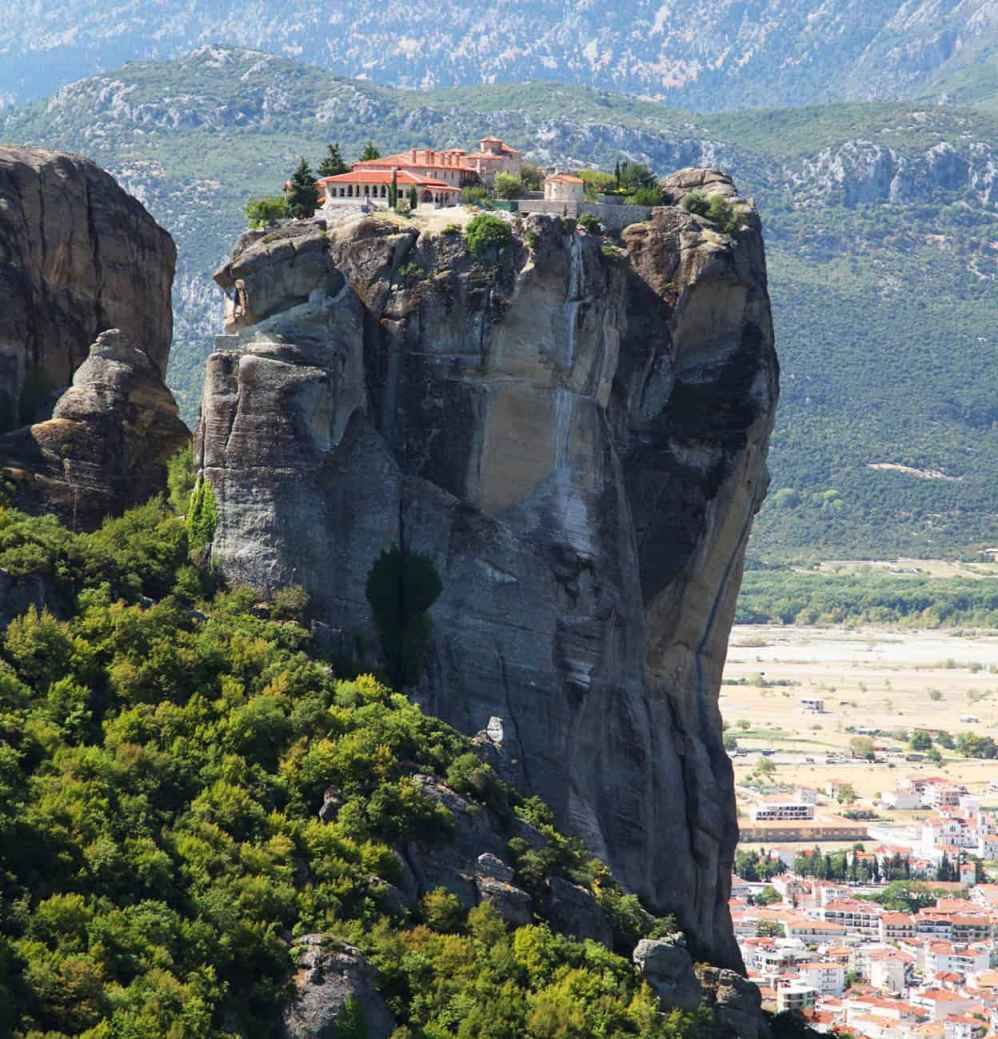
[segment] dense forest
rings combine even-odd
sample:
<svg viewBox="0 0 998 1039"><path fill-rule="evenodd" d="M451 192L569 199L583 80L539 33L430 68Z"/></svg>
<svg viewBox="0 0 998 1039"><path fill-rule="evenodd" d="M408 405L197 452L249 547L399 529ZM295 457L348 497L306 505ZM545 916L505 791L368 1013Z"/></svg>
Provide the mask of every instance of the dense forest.
<svg viewBox="0 0 998 1039"><path fill-rule="evenodd" d="M615 885L604 866L555 830L545 805L518 796L472 753L469 741L369 675L338 673L314 648L304 596L294 588L263 605L248 590L217 588L209 571L191 564L190 523L159 498L88 534L72 534L56 522L0 507L0 570L43 587L53 610L31 608L10 622L0 645L0 1034L33 1039L147 1039L277 1035L295 967L294 938L314 931L358 946L380 971L382 992L399 1025L397 1039L635 1036L653 1039L710 1034L709 1012L663 1014L627 957L639 937L676 929L672 920L654 918ZM554 934L541 917L513 930L487 902L469 910L442 888L406 905L393 896L404 842L448 842L453 819L413 781L418 773L439 777L511 833L516 820L526 820L546 838L540 848L512 839L508 850L520 886L537 898L548 876L558 873L590 889L613 923L615 949ZM324 796L332 786L340 804L334 821L319 819Z"/></svg>

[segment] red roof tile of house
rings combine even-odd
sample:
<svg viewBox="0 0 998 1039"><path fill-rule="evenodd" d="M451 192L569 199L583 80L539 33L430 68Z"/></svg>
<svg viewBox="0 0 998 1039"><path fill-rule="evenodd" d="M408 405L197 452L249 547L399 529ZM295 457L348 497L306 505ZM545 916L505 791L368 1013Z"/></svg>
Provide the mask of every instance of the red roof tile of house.
<svg viewBox="0 0 998 1039"><path fill-rule="evenodd" d="M362 169L319 179L316 183L321 186L328 184L391 184L393 175L391 170ZM417 175L405 170L396 170L396 174L398 186L408 187L412 186L436 190L459 192L459 189L442 181Z"/></svg>

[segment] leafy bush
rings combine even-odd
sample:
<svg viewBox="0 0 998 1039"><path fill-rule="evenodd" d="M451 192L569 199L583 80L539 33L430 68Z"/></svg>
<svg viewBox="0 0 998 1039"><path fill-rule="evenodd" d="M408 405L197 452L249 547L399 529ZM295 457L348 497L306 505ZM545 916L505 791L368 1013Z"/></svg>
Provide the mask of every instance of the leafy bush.
<svg viewBox="0 0 998 1039"><path fill-rule="evenodd" d="M700 189L695 189L684 196L680 204L681 208L691 214L705 217L708 215L710 207L710 201L705 192Z"/></svg>
<svg viewBox="0 0 998 1039"><path fill-rule="evenodd" d="M724 232L730 234L738 229L738 216L732 204L723 196L719 194L710 196L710 203L708 209L707 217L719 225Z"/></svg>
<svg viewBox="0 0 998 1039"><path fill-rule="evenodd" d="M261 229L273 226L290 215L287 200L282 196L268 196L249 199L244 208L248 226L254 229Z"/></svg>
<svg viewBox="0 0 998 1039"><path fill-rule="evenodd" d="M456 932L463 928L465 915L465 911L460 900L452 893L442 888L438 888L425 894L421 901L423 917L427 925L432 929L441 933Z"/></svg>
<svg viewBox="0 0 998 1039"><path fill-rule="evenodd" d="M614 190L617 185L615 175L600 170L590 169L583 169L578 171L578 175L584 181L586 197L596 198L599 194Z"/></svg>
<svg viewBox="0 0 998 1039"><path fill-rule="evenodd" d="M515 199L521 197L524 189L521 178L517 176L503 172L496 173L494 181L494 191L497 198L504 199Z"/></svg>
<svg viewBox="0 0 998 1039"><path fill-rule="evenodd" d="M513 238L511 226L504 219L484 212L472 218L465 230L465 239L473 256L479 259L495 254L510 244Z"/></svg>
<svg viewBox="0 0 998 1039"><path fill-rule="evenodd" d="M521 164L520 176L524 189L531 191L542 191L545 175L544 170L535 164L527 162Z"/></svg>
<svg viewBox="0 0 998 1039"><path fill-rule="evenodd" d="M588 212L583 212L578 219L578 226L590 233L599 234L603 233L603 226L595 215Z"/></svg>
<svg viewBox="0 0 998 1039"><path fill-rule="evenodd" d="M192 492L186 518L191 547L198 551L205 551L212 544L217 523L217 506L213 488L205 478L199 478Z"/></svg>
<svg viewBox="0 0 998 1039"><path fill-rule="evenodd" d="M476 206L487 209L492 208L492 197L490 192L486 187L479 185L463 188L461 198L463 204L468 205Z"/></svg>
<svg viewBox="0 0 998 1039"><path fill-rule="evenodd" d="M193 460L193 445L189 442L168 462L168 500L174 511L179 515L186 513L196 482L196 473Z"/></svg>
<svg viewBox="0 0 998 1039"><path fill-rule="evenodd" d="M661 190L657 187L641 187L626 197L629 204L643 206L657 206L662 204L663 198Z"/></svg>
<svg viewBox="0 0 998 1039"><path fill-rule="evenodd" d="M625 161L619 164L615 173L615 180L620 190L627 194L631 194L640 190L651 188L657 190L657 181L653 172L644 164Z"/></svg>
<svg viewBox="0 0 998 1039"><path fill-rule="evenodd" d="M715 194L708 195L699 188L685 195L680 204L683 209L692 214L706 218L719 225L722 231L726 233L733 233L738 228L738 216L733 206L723 195Z"/></svg>

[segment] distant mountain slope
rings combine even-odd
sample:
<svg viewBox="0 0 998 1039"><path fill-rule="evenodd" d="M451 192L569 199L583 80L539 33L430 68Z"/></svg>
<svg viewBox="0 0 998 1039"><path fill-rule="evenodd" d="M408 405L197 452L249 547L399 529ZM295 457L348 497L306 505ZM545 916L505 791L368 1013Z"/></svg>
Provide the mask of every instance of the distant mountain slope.
<svg viewBox="0 0 998 1039"><path fill-rule="evenodd" d="M403 8L367 0L341 5L269 0L157 0L120 0L111 6L95 0L68 0L60 5L10 4L0 25L0 97L27 99L43 96L78 76L112 68L128 60L174 57L200 45L223 41L315 63L337 73L411 88L547 79L645 94L698 110L803 104L831 100L913 97L954 69L969 69L966 57L998 41L998 0L636 0L619 6L582 0L508 0L476 5L447 0L413 0Z"/></svg>
<svg viewBox="0 0 998 1039"><path fill-rule="evenodd" d="M190 419L196 413L203 364L219 321L219 294L209 275L243 226L242 207L248 196L274 190L302 153L317 160L326 142L336 139L352 157L369 138L390 149L420 143L469 145L488 130L502 134L538 161L612 163L623 155L638 158L663 174L685 165L718 164L732 170L742 188L758 198L764 217L784 387L772 452L773 492L755 531L752 555L763 559L867 553L948 554L998 543L998 407L993 390L998 350L998 120L982 111L906 103L849 105L703 116L590 89L539 83L416 93L387 89L256 52L207 47L176 62L140 63L69 86L47 102L0 116L0 139L72 148L96 157L141 199L178 240L177 318L171 382Z"/></svg>

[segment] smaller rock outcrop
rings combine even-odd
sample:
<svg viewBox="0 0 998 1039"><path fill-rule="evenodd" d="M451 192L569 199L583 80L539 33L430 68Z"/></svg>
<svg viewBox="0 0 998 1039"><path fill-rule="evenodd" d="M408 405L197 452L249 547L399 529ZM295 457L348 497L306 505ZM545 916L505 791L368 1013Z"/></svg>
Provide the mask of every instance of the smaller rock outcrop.
<svg viewBox="0 0 998 1039"><path fill-rule="evenodd" d="M508 835L504 833L498 821L490 811L480 809L432 776L416 775L415 780L422 794L446 808L453 819L453 833L448 841L410 842L402 852L407 871L401 887L416 898L437 888L443 888L455 895L469 908L488 901L510 925L519 926L529 922L532 916L532 906L529 894L514 884L514 870L502 857L507 854L508 836L519 836L535 847L545 843L545 838L524 823L517 821Z"/></svg>
<svg viewBox="0 0 998 1039"><path fill-rule="evenodd" d="M697 980L702 990L705 1004L712 1009L723 1034L743 1039L766 1039L769 1034L769 1027L761 1009L761 993L756 985L737 972L704 964L697 964L695 971Z"/></svg>
<svg viewBox="0 0 998 1039"><path fill-rule="evenodd" d="M548 879L548 893L544 908L544 914L554 930L580 940L594 940L609 948L613 948L613 928L607 913L599 904L590 891L561 877L553 876Z"/></svg>
<svg viewBox="0 0 998 1039"><path fill-rule="evenodd" d="M633 953L633 959L641 974L648 982L664 1010L678 1009L688 1011L696 1009L703 999L703 992L694 971L694 965L681 934L676 934L664 939L645 939L639 942Z"/></svg>
<svg viewBox="0 0 998 1039"><path fill-rule="evenodd" d="M177 251L169 234L155 222L139 201L122 189L110 175L85 158L49 150L0 147L0 330L0 433L37 420L40 407L47 416L55 397L70 384L74 371L86 360L89 346L100 331L117 326L146 352L161 376L165 375L172 334L171 290Z"/></svg>
<svg viewBox="0 0 998 1039"><path fill-rule="evenodd" d="M735 971L700 963L694 965L682 934L678 933L660 939L646 939L639 942L633 953L634 963L657 997L663 1011L678 1010L691 1011L703 1005L712 1011L719 1034L724 1039L767 1039L770 1030L761 1008L761 995L757 986Z"/></svg>
<svg viewBox="0 0 998 1039"><path fill-rule="evenodd" d="M377 989L377 973L357 949L345 943L316 934L308 934L299 939L295 946L298 968L294 978L295 993L285 1012L283 1023L283 1039L335 1039L339 1036L365 1035L369 1039L388 1039L395 1027L396 1022Z"/></svg>
<svg viewBox="0 0 998 1039"><path fill-rule="evenodd" d="M86 361L76 370L71 387L60 397L50 419L0 436L0 472L14 487L14 504L30 513L52 512L73 529L95 529L104 518L145 501L165 487L167 460L188 441L190 433L179 418L176 402L162 379L159 366L125 334L116 329L99 334Z"/></svg>

